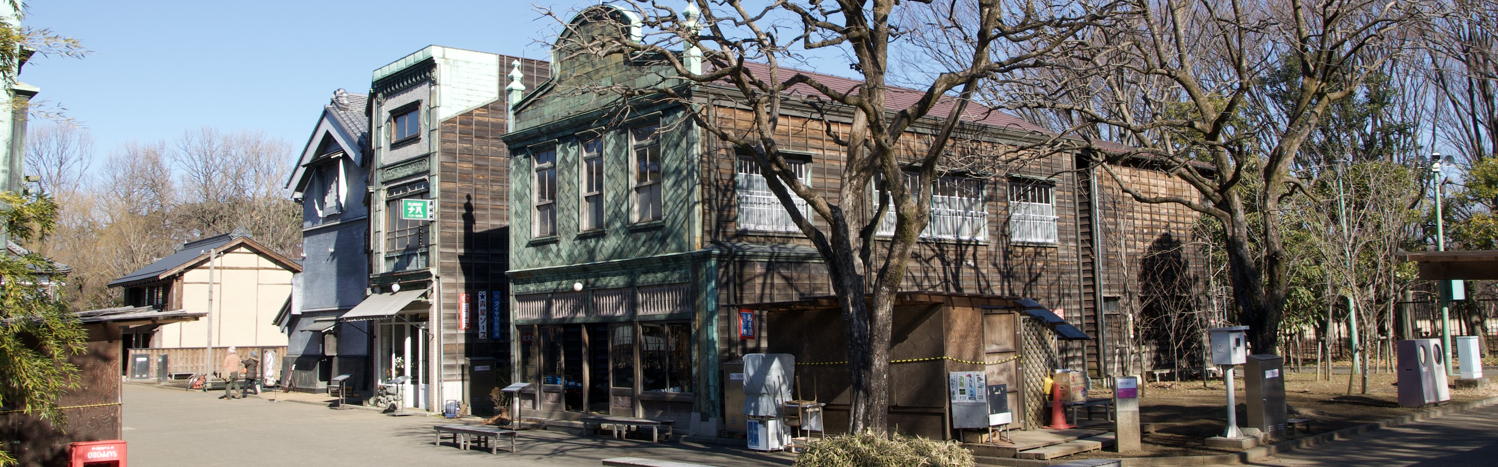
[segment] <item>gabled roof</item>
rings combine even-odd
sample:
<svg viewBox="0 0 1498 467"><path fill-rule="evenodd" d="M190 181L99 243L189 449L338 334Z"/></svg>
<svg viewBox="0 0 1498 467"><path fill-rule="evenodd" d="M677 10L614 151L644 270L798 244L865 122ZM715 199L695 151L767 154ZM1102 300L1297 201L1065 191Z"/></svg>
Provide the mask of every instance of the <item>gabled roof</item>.
<svg viewBox="0 0 1498 467"><path fill-rule="evenodd" d="M293 272L301 272L301 266L293 261L252 240L247 234L236 232L202 239L186 243L173 253L110 282L107 286L114 287L128 285L133 283L163 279L175 275L192 266L210 260L209 255L216 250L226 251L239 246L244 246L253 250Z"/></svg>
<svg viewBox="0 0 1498 467"><path fill-rule="evenodd" d="M368 96L350 93L339 88L325 107L313 131L287 181L286 187L294 192L300 192L310 174L304 169L324 155L319 149L325 138L331 138L341 151L359 165L365 164L364 158L370 148L369 121L367 116Z"/></svg>

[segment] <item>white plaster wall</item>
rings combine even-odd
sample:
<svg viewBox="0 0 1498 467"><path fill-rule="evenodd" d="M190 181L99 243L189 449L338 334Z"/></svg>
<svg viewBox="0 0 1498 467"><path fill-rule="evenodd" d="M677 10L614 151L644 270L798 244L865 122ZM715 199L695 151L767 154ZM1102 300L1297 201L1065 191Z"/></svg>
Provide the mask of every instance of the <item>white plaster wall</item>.
<svg viewBox="0 0 1498 467"><path fill-rule="evenodd" d="M184 272L182 284L182 308L189 311L209 311L210 318L165 325L158 329L155 346L167 348L188 347L203 347L208 341L208 327L212 325L212 343L213 347L234 346L285 346L289 340L272 321L291 295L293 272L242 246L221 255L213 274L219 281L210 285L211 269L209 262L199 264ZM210 287L212 294L212 305L210 308Z"/></svg>

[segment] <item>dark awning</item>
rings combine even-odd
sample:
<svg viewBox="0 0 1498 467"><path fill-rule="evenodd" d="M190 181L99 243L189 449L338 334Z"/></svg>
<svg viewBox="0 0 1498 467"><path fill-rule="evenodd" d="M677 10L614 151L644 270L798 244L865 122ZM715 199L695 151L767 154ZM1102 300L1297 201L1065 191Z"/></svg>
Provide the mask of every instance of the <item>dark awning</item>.
<svg viewBox="0 0 1498 467"><path fill-rule="evenodd" d="M408 305L427 292L427 289L420 289L390 293L379 293L371 295L339 319L343 321L352 321L386 319L398 313Z"/></svg>
<svg viewBox="0 0 1498 467"><path fill-rule="evenodd" d="M1050 310L1041 306L1037 303L1027 299L1022 301L1021 305L1033 305L1020 310L1025 314L1041 321L1045 324L1062 339L1067 340L1083 340L1092 339L1087 334L1069 323L1063 318L1057 315Z"/></svg>
<svg viewBox="0 0 1498 467"><path fill-rule="evenodd" d="M327 332L336 325L336 321L332 319L319 319L314 321L304 328L305 331L312 332Z"/></svg>
<svg viewBox="0 0 1498 467"><path fill-rule="evenodd" d="M1490 250L1474 250L1472 251L1422 252L1403 252L1399 254L1407 260L1417 262L1420 279L1433 280L1498 280L1498 251Z"/></svg>

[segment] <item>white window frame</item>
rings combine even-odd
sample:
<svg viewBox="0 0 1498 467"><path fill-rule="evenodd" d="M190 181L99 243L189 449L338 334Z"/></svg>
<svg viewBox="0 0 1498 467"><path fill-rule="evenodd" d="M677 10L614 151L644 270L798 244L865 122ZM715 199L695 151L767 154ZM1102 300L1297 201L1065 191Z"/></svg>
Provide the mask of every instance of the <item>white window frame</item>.
<svg viewBox="0 0 1498 467"><path fill-rule="evenodd" d="M635 223L647 223L663 220L662 158L660 140L660 125L655 123L636 126L629 129L631 173L631 220ZM652 171L655 177L649 176Z"/></svg>
<svg viewBox="0 0 1498 467"><path fill-rule="evenodd" d="M931 198L927 224L918 237L925 239L984 241L988 239L988 218L986 196L986 184L980 179L949 175L937 178ZM891 205L880 221L876 235L893 236L896 220L892 199ZM912 198L918 197L920 192L915 185L919 178L917 174L903 171L903 177ZM873 194L873 206L877 208L878 198L878 188L876 183Z"/></svg>
<svg viewBox="0 0 1498 467"><path fill-rule="evenodd" d="M604 158L602 151L602 137L592 136L581 141L578 145L580 154L579 171L579 190L580 194L579 219L579 232L587 232L603 230L606 224L604 197L606 179Z"/></svg>
<svg viewBox="0 0 1498 467"><path fill-rule="evenodd" d="M740 231L783 232L800 232L800 228L794 223L789 212L770 189L766 177L761 173L758 163L749 158L741 157L736 159L736 172L735 177L738 206L737 219L737 226ZM790 166L796 177L805 185L811 186L811 162L794 159L786 159L786 163ZM809 217L809 207L806 201L792 191L791 194L796 208L805 217Z"/></svg>
<svg viewBox="0 0 1498 467"><path fill-rule="evenodd" d="M1045 181L1022 178L1011 178L1008 191L1010 241L1014 243L1046 245L1055 245L1059 243L1057 220L1055 208L1054 184Z"/></svg>
<svg viewBox="0 0 1498 467"><path fill-rule="evenodd" d="M422 118L421 107L418 103L401 107L390 113L389 122L390 128L389 132L390 144L397 145L410 141L419 140L422 132ZM410 134L403 134L400 119L409 115L411 118L410 122L415 125Z"/></svg>
<svg viewBox="0 0 1498 467"><path fill-rule="evenodd" d="M532 156L533 172L531 191L532 197L532 234L534 238L552 237L557 235L557 224L556 201L557 189L556 184L557 152L555 147L548 147L534 152ZM549 220L549 229L543 228L543 219ZM550 195L543 199L543 194Z"/></svg>

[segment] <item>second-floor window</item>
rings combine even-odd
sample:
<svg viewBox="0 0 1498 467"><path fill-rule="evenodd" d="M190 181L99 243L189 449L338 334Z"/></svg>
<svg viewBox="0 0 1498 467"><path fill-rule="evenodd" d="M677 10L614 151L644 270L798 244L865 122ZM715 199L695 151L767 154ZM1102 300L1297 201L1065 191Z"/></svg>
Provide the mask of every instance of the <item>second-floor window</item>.
<svg viewBox="0 0 1498 467"><path fill-rule="evenodd" d="M1009 185L1010 233L1012 242L1038 244L1054 244L1058 242L1057 217L1054 204L1053 185L1044 181L1019 178L1012 178Z"/></svg>
<svg viewBox="0 0 1498 467"><path fill-rule="evenodd" d="M555 149L547 149L534 154L534 169L533 198L534 210L533 233L534 237L548 237L556 234L556 176Z"/></svg>
<svg viewBox="0 0 1498 467"><path fill-rule="evenodd" d="M736 166L736 190L738 202L738 211L737 222L739 230L777 232L799 232L788 211L770 189L768 182L755 161L747 158L738 158ZM808 186L811 182L809 166L805 161L787 160L797 179ZM805 217L809 211L807 202L791 192L796 208Z"/></svg>
<svg viewBox="0 0 1498 467"><path fill-rule="evenodd" d="M428 221L402 218L402 201L406 199L424 199L428 191L428 182L424 180L393 187L387 189L385 249L386 271L400 271L427 268Z"/></svg>
<svg viewBox="0 0 1498 467"><path fill-rule="evenodd" d="M600 230L605 227L604 216L604 163L601 138L595 137L584 141L581 145L582 156L581 161L581 206L579 223L581 231L589 231Z"/></svg>
<svg viewBox="0 0 1498 467"><path fill-rule="evenodd" d="M658 126L653 124L630 129L633 182L632 187L632 205L633 213L632 220L637 223L654 221L662 219L661 159Z"/></svg>
<svg viewBox="0 0 1498 467"><path fill-rule="evenodd" d="M390 139L392 143L398 143L415 138L419 135L420 127L420 111L419 106L411 106L413 107L400 109L392 113L391 120Z"/></svg>
<svg viewBox="0 0 1498 467"><path fill-rule="evenodd" d="M314 200L314 205L319 216L326 217L341 213L341 191L340 162L335 160L316 167L316 177L314 181L314 186L321 191Z"/></svg>
<svg viewBox="0 0 1498 467"><path fill-rule="evenodd" d="M934 183L927 225L920 234L921 238L956 240L985 240L987 236L987 214L983 181L959 176L944 176L938 178ZM890 206L882 219L877 232L882 235L892 235L895 227L893 199ZM920 192L916 186L919 179L916 174L906 172L904 176L905 185L912 198L917 197ZM876 208L878 201L877 196L874 201Z"/></svg>

